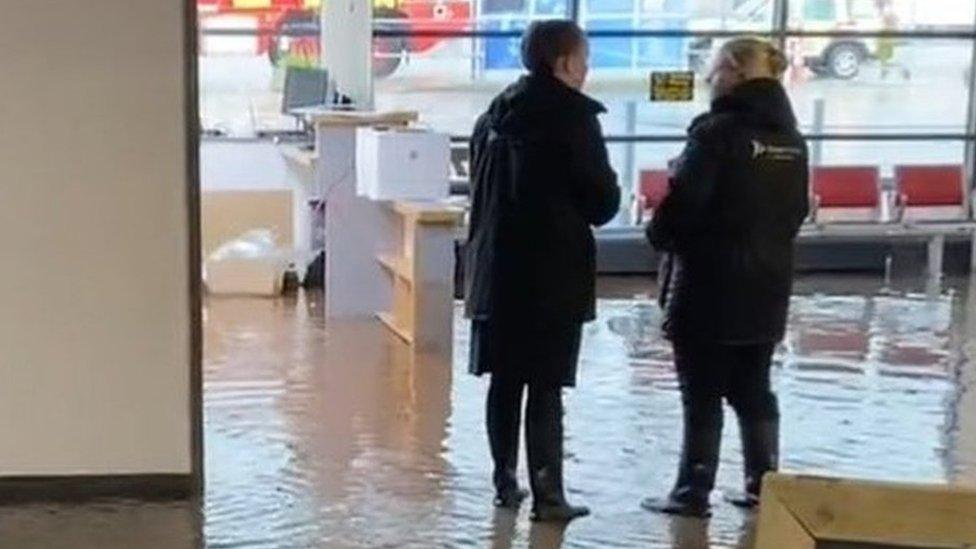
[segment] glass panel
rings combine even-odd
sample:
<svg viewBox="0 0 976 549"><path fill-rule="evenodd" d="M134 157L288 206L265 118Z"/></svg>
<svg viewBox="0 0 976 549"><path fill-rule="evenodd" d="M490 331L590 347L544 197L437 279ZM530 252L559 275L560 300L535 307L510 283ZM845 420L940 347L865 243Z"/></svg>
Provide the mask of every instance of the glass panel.
<svg viewBox="0 0 976 549"><path fill-rule="evenodd" d="M834 21L837 17L834 0L807 0L803 7L803 20L809 22Z"/></svg>
<svg viewBox="0 0 976 549"><path fill-rule="evenodd" d="M695 116L708 109L709 93L703 77L714 43L711 39L656 38L595 38L591 40L591 70L586 89L588 93L604 103L608 111L602 118L607 133L622 135L631 134L683 135L686 127ZM697 68L700 76L696 80L695 101L686 103L650 102L650 72L657 70L684 70Z"/></svg>
<svg viewBox="0 0 976 549"><path fill-rule="evenodd" d="M410 31L418 29L444 31L461 31L470 29L476 15L476 4L470 0L373 0L374 28L393 28ZM483 0L482 6L488 9L505 11L510 8L517 9L529 0Z"/></svg>
<svg viewBox="0 0 976 549"><path fill-rule="evenodd" d="M962 165L964 161L964 145L962 141L905 141L883 142L848 141L810 142L811 163L819 165L861 165L878 166L883 181L893 178L895 165Z"/></svg>
<svg viewBox="0 0 976 549"><path fill-rule="evenodd" d="M814 38L790 39L795 65L785 81L804 129L813 132L883 132L887 133L964 132L968 97L968 84L973 46L971 42L935 39L904 41L885 39L846 41ZM822 125L817 118L818 107L823 109Z"/></svg>
<svg viewBox="0 0 976 549"><path fill-rule="evenodd" d="M758 32L767 32L771 30L774 4L773 0L581 0L581 20L588 29L596 28L704 31L713 30L738 30Z"/></svg>
<svg viewBox="0 0 976 549"><path fill-rule="evenodd" d="M295 121L281 113L282 92L285 68L289 66L313 67L319 63L319 5L317 0L298 0L272 3L266 8L259 8L240 0L198 0L200 38L199 63L201 122L205 130L216 130L229 135L252 135L258 131L295 129ZM232 36L217 33L234 32Z"/></svg>
<svg viewBox="0 0 976 549"><path fill-rule="evenodd" d="M233 135L252 135L256 132L295 129L295 121L280 112L286 66L314 67L319 64L320 0L286 0L260 3L261 8L246 0L198 0L201 36L200 53L200 103L203 128ZM469 0L374 0L375 28L409 30L465 31L471 28L477 5ZM433 70L426 59L444 59L443 46L453 40L434 37L393 37L374 40L374 73L380 78L394 75L410 62L419 62L423 70ZM565 10L565 0L526 0L532 9L559 13L559 5ZM234 36L218 34L233 30Z"/></svg>
<svg viewBox="0 0 976 549"><path fill-rule="evenodd" d="M847 30L866 31L897 30L955 30L972 27L976 18L976 4L971 0L789 0L789 23L791 28L813 31L838 31Z"/></svg>
<svg viewBox="0 0 976 549"><path fill-rule="evenodd" d="M790 39L789 51L794 64L786 80L805 130L830 131L961 131L964 125L972 42L961 40L836 39L807 37ZM315 66L318 62L318 0L279 2L266 10L244 9L231 0L199 0L201 37L200 59L201 111L203 127L235 135L248 135L260 131L294 128L294 121L280 113L285 66ZM453 131L463 130L483 104L520 71L518 38L469 39L416 36L376 39L374 65L378 105L410 106L409 98L419 98L419 110L431 109ZM607 125L617 131L628 131L627 105L636 104L635 131L680 131L695 113L707 107L707 89L700 83L695 104L652 105L647 101L650 70L692 68L702 75L723 39L697 38L634 38L597 38L592 41L592 75L588 91L608 104ZM754 24L768 28L772 13L770 0L582 0L583 20L591 30L666 28L708 30L749 27ZM377 28L461 30L520 30L532 19L566 16L569 0L398 1L376 0ZM920 0L789 0L803 28L816 29L804 22L831 9L853 15L844 23L849 28L881 5L896 15L902 28L957 28L972 24L974 4L971 0L936 0L945 10L923 9ZM822 99L825 123L818 127L814 114ZM460 111L443 108L447 99L462 107ZM246 34L233 36L215 34L230 30Z"/></svg>
<svg viewBox="0 0 976 549"><path fill-rule="evenodd" d="M633 223L632 210L635 206L634 201L640 187L641 172L666 171L669 161L679 155L684 146L683 141L673 143L609 143L608 147L611 163L618 175L618 180L622 190L621 215L614 221L614 225L626 225Z"/></svg>
<svg viewBox="0 0 976 549"><path fill-rule="evenodd" d="M811 163L815 165L878 166L882 181L882 187L891 194L894 190L894 170L896 166L909 165L963 165L964 147L962 141L899 141L895 142L837 141L822 142L810 141ZM680 154L684 143L611 143L608 147L612 164L618 174L623 195L622 213L614 223L619 224L631 223L635 196L638 192L642 172L666 171L669 160Z"/></svg>
<svg viewBox="0 0 976 549"><path fill-rule="evenodd" d="M527 8L528 0L484 0L482 3L482 13L487 14L494 14L515 13L524 12Z"/></svg>
<svg viewBox="0 0 976 549"><path fill-rule="evenodd" d="M383 109L417 109L421 114L421 118L439 130L458 135L469 135L475 119L487 106L493 97L522 74L518 50L502 49L491 39L454 38L444 40L440 46L423 55L413 56L392 74L374 81L376 107ZM698 100L693 103L649 103L649 70L657 64L671 59L676 65L656 65L662 68L683 68L687 62L680 62L687 39L597 39L593 40L593 67L586 91L606 104L609 112L602 117L606 132L618 134L682 134L692 118L707 107L707 89L699 82L697 92ZM623 48L634 48L633 58Z"/></svg>
<svg viewBox="0 0 976 549"><path fill-rule="evenodd" d="M522 32L531 21L538 20L569 17L570 11L570 0L484 0L475 3L474 14L475 28L484 31ZM487 38L480 42L477 54L480 66L490 70L521 69L521 64L519 60L520 38L516 37L506 38Z"/></svg>
<svg viewBox="0 0 976 549"><path fill-rule="evenodd" d="M570 0L483 0L474 3L476 8L472 12L477 14L476 19L481 22L501 17L517 18L527 20L541 18L564 17L568 16L570 9Z"/></svg>
<svg viewBox="0 0 976 549"><path fill-rule="evenodd" d="M962 40L916 39L886 46L873 39L863 45L873 53L855 58L856 66L852 68L833 60L838 74L829 73L817 56L807 56L804 67L798 57L783 80L804 131L819 133L964 133L968 98L968 76L971 70L972 42ZM694 116L708 108L710 92L703 79L712 58L724 40L664 38L596 38L591 41L591 71L587 91L603 102L609 111L605 118L608 129L614 133L681 133ZM649 75L652 70L695 69L698 75L694 103L653 103L649 101ZM824 48L819 38L791 39L790 51L797 54ZM831 55L839 55L834 44Z"/></svg>
<svg viewBox="0 0 976 549"><path fill-rule="evenodd" d="M848 80L815 74L809 69L794 68L784 80L804 132L812 133L964 133L968 97L967 80L972 47L969 41L917 40L898 45L890 60L865 60L856 77ZM680 69L705 63L717 45L676 38L592 39L592 68L586 91L604 103L610 111L602 117L606 133L618 135L681 135L694 116L708 109L709 92L701 77L697 81L693 103L653 103L649 101L649 72L655 69ZM417 108L434 126L458 135L467 135L473 122L495 94L520 74L517 51L486 50L484 40L450 39L427 54L414 56L391 76L375 81L377 105L382 108Z"/></svg>
<svg viewBox="0 0 976 549"><path fill-rule="evenodd" d="M422 53L413 54L391 74L374 80L375 104L378 109L406 109L420 111L422 122L442 131L457 135L469 135L475 120L487 107L492 98L519 75L521 71L509 69L507 64L486 66L498 52L486 51L485 45L492 41L470 38L441 39L438 45ZM517 51L511 53L511 65L517 63Z"/></svg>

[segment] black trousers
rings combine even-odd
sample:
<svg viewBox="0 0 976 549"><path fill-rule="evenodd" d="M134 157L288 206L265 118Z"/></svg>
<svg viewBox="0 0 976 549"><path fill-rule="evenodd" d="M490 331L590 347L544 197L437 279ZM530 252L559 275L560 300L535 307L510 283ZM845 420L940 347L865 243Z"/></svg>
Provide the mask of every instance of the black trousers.
<svg viewBox="0 0 976 549"><path fill-rule="evenodd" d="M771 389L770 372L774 344L728 345L696 341L676 340L674 344L675 361L683 404L689 412L693 422L712 423L722 420L722 400L726 399L741 420L776 420L779 416L777 399Z"/></svg>
<svg viewBox="0 0 976 549"><path fill-rule="evenodd" d="M556 383L527 383L521 376L496 373L492 375L486 403L486 419L488 436L495 468L493 478L496 491L501 494L518 488L516 477L523 397L528 393L525 409L525 433L529 470L533 494L537 500L557 499L562 496L563 421L562 388Z"/></svg>
<svg viewBox="0 0 976 549"><path fill-rule="evenodd" d="M725 345L699 341L675 340L674 345L676 367L682 396L684 423L682 458L672 499L706 504L709 492L713 489L718 466L723 418L723 400L727 400L737 414L744 442L743 447L748 491L757 492L763 472L775 469L779 412L777 400L770 387L770 369L774 344L740 345Z"/></svg>

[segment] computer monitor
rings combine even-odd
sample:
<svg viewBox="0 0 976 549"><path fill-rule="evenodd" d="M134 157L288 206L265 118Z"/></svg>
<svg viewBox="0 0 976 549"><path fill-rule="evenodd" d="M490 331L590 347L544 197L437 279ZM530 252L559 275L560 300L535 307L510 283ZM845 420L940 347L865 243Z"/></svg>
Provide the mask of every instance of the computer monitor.
<svg viewBox="0 0 976 549"><path fill-rule="evenodd" d="M282 113L291 114L297 109L326 105L331 105L332 101L328 71L324 69L289 67L286 70L284 90L282 104Z"/></svg>

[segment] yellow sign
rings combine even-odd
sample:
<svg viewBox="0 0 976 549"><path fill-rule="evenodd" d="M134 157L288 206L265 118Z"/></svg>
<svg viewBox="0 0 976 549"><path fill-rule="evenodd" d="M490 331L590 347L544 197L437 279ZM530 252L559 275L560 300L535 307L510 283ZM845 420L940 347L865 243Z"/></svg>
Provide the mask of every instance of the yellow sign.
<svg viewBox="0 0 976 549"><path fill-rule="evenodd" d="M656 102L688 102L694 100L695 73L691 71L656 71L651 73L650 84L650 100Z"/></svg>

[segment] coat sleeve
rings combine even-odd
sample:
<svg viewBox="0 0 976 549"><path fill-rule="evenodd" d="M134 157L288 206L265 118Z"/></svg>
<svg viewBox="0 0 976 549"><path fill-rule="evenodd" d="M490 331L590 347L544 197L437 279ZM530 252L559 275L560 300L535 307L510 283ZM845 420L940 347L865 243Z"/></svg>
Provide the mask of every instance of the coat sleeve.
<svg viewBox="0 0 976 549"><path fill-rule="evenodd" d="M482 205L480 183L477 178L480 172L479 167L483 156L488 134L488 113L481 115L477 120L469 142L469 195L471 202L471 206L469 214L469 238L477 231L481 218Z"/></svg>
<svg viewBox="0 0 976 549"><path fill-rule="evenodd" d="M794 227L793 236L796 237L810 212L809 187L809 168L807 167L803 172L801 177L803 178L803 192L800 197L800 203L794 221Z"/></svg>
<svg viewBox="0 0 976 549"><path fill-rule="evenodd" d="M683 152L677 161L674 173L669 182L669 193L647 227L647 236L651 244L659 251L676 251L682 243L702 232L708 223L708 211L716 191L719 159L716 146L709 139L693 135L689 140Z"/></svg>
<svg viewBox="0 0 976 549"><path fill-rule="evenodd" d="M469 178L472 185L475 183L475 167L478 163L486 141L488 133L488 114L484 113L476 120L469 143Z"/></svg>
<svg viewBox="0 0 976 549"><path fill-rule="evenodd" d="M600 226L610 221L619 211L621 195L617 182L617 175L610 166L605 143L599 122L595 115L587 118L585 123L569 130L570 154L569 160L571 164L577 204L587 221L593 225Z"/></svg>

